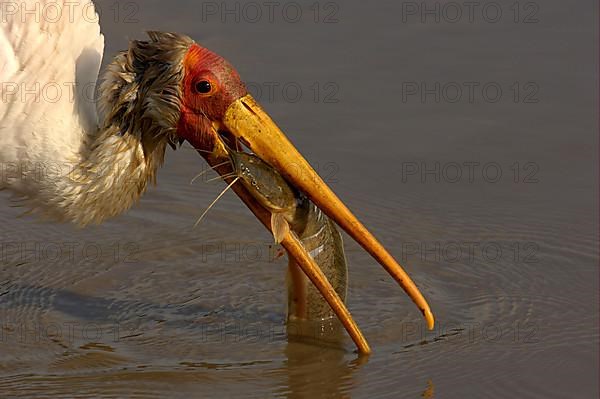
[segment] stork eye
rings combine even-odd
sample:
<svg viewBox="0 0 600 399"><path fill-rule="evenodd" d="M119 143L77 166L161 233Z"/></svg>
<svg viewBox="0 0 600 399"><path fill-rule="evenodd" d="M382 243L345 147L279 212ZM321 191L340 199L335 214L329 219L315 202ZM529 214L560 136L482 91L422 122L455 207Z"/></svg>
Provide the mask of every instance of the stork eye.
<svg viewBox="0 0 600 399"><path fill-rule="evenodd" d="M198 93L205 94L210 93L212 89L211 83L207 80L203 80L198 82L195 85L195 89Z"/></svg>

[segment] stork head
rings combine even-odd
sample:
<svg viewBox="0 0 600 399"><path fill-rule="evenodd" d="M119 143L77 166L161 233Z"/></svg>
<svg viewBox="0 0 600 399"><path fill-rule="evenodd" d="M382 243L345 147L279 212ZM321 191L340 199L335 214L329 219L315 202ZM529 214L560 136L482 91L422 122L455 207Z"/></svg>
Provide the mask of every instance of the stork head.
<svg viewBox="0 0 600 399"><path fill-rule="evenodd" d="M234 102L248 95L246 88L237 72L226 60L207 49L195 43L190 46L183 59L184 73L181 85L181 91L182 95L180 112L181 112L178 128L178 136L186 140L199 150L211 150L215 144L219 130L223 127L222 123L229 108Z"/></svg>
<svg viewBox="0 0 600 399"><path fill-rule="evenodd" d="M155 138L172 144L187 141L210 163L214 165L221 161L227 161L229 149L241 150L248 149L280 173L288 183L306 195L324 212L379 261L400 284L426 317L429 327L433 328L433 316L426 301L405 272L323 181L246 89L236 70L223 58L197 44L188 37L169 33L150 32L150 42L133 42L129 52L123 54L123 61L134 74L123 79L122 84L135 85L135 106L123 106L121 112L112 112L117 117L125 115L132 109L136 109L143 128L140 133L150 144ZM132 90L124 90L114 90L116 97L131 97ZM248 204L248 197L235 192Z"/></svg>

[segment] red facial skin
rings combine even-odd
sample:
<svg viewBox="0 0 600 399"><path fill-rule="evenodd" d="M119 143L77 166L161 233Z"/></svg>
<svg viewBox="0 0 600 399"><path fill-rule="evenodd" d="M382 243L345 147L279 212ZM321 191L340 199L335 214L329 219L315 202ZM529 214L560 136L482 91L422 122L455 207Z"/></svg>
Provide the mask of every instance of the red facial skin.
<svg viewBox="0 0 600 399"><path fill-rule="evenodd" d="M183 95L181 109L181 115L178 125L178 135L193 145L196 149L210 151L213 147L215 135L211 122L222 120L230 104L247 94L247 90L235 69L223 58L197 44L193 44L184 58L184 76L182 84L182 91ZM196 88L196 83L207 80L211 86L211 91L207 93L199 93Z"/></svg>

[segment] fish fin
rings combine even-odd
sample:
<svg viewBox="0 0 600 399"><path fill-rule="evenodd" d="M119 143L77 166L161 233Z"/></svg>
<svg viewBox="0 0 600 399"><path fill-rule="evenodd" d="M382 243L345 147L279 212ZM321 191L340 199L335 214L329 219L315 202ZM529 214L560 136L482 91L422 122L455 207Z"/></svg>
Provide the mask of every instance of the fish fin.
<svg viewBox="0 0 600 399"><path fill-rule="evenodd" d="M271 218L271 230L273 234L275 241L277 244L281 243L286 235L289 231L289 226L282 213L272 213Z"/></svg>

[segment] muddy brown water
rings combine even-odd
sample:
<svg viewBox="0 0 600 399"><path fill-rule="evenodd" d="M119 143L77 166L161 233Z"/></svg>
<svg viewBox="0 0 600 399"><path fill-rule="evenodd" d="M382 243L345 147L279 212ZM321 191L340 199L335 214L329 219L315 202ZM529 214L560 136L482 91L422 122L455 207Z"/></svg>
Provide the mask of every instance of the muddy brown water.
<svg viewBox="0 0 600 399"><path fill-rule="evenodd" d="M148 29L183 31L232 61L258 99L333 188L406 268L431 304L438 326L429 333L413 304L379 266L352 241L345 238L350 274L348 306L374 349L368 360L359 358L347 336L340 346L287 338L285 331L285 259L274 260L271 238L233 194L225 196L196 230L191 226L224 185L220 182L189 181L207 166L189 148L170 153L154 187L132 211L101 226L82 230L19 216L3 192L0 213L0 397L112 397L222 397L557 398L598 396L598 341L597 2L567 3L556 1L483 3L472 13L460 3L383 2L283 2L270 14L266 3L204 2L99 2L109 56Z"/></svg>

